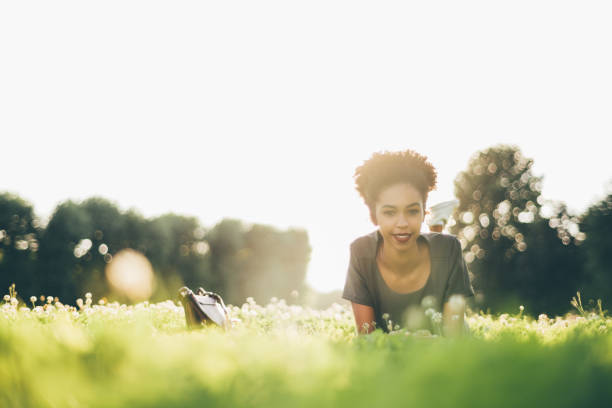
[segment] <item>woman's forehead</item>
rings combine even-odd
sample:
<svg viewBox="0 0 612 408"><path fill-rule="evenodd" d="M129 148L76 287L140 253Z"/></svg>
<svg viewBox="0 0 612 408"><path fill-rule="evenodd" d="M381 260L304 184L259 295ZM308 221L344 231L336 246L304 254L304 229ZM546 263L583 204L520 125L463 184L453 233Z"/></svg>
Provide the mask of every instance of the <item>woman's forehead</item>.
<svg viewBox="0 0 612 408"><path fill-rule="evenodd" d="M378 196L377 204L382 206L386 205L397 206L411 206L416 204L422 206L423 197L419 191L413 186L407 183L398 183L382 189Z"/></svg>

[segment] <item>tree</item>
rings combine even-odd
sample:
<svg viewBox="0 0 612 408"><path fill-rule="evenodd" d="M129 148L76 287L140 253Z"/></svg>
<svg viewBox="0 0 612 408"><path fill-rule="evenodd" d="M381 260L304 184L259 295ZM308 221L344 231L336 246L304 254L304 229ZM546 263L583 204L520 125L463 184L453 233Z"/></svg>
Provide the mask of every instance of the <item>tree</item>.
<svg viewBox="0 0 612 408"><path fill-rule="evenodd" d="M311 250L306 232L298 229L292 229L281 231L269 226L255 224L248 227L238 220L224 219L208 232L206 239L210 244L211 258L211 268L221 281L224 292L223 296L231 304L241 304L249 296L261 303L268 302L272 296L291 300L293 290L303 293L305 276Z"/></svg>
<svg viewBox="0 0 612 408"><path fill-rule="evenodd" d="M85 292L93 290L88 286L89 277L87 263L92 260L95 253L90 252L92 245L91 236L94 231L90 214L80 205L72 201L67 201L57 206L41 236L38 262L37 267L37 292L43 294L57 296L65 303L71 303Z"/></svg>
<svg viewBox="0 0 612 408"><path fill-rule="evenodd" d="M610 231L612 231L612 193L605 198L588 209L581 219L580 228L585 235L585 241L582 247L583 254L585 261L585 281L582 294L588 298L601 299L608 302L612 301L612 240L610 240Z"/></svg>
<svg viewBox="0 0 612 408"><path fill-rule="evenodd" d="M3 192L0 197L0 288L6 290L12 283L16 284L17 291L27 297L37 288L33 284L35 272L35 267L39 245L40 228L31 205L16 195Z"/></svg>
<svg viewBox="0 0 612 408"><path fill-rule="evenodd" d="M180 287L186 285L192 287L197 287L201 286L210 291L217 291L221 288L219 280L213 275L210 263L209 245L204 239L205 231L196 218L172 214L165 214L148 222L145 235L142 240L143 252L152 263L160 282L158 293L156 297L162 297L175 296Z"/></svg>
<svg viewBox="0 0 612 408"><path fill-rule="evenodd" d="M578 290L582 290L584 278L583 269L584 260L580 246L584 239L584 234L580 233L578 227L578 218L570 215L564 204L550 205L552 213L548 218L539 217L533 222L526 225L525 241L527 245L526 251L520 252L509 266L510 275L514 275L513 286L522 302L529 311L536 314L545 313L552 315L563 314L571 308L570 301Z"/></svg>
<svg viewBox="0 0 612 408"><path fill-rule="evenodd" d="M127 213L121 212L116 203L100 197L93 197L80 202L67 201L57 206L42 236L37 279L40 283L40 290L60 297L64 302L69 303L86 292L92 292L100 296L111 296L111 290L105 275L106 266L119 251L128 248L144 251L142 242L146 232L145 228L146 220L133 210Z"/></svg>
<svg viewBox="0 0 612 408"><path fill-rule="evenodd" d="M7 287L14 282L18 290L27 296L40 294L57 296L65 303L71 303L88 291L112 300L127 301L126 297L111 288L105 273L106 267L120 251L130 248L140 252L151 262L158 286L151 298L159 300L175 297L180 286L203 287L207 290L218 292L230 303L239 303L252 296L263 302L274 296L290 299L293 290L302 291L311 250L306 232L298 229L283 231L257 224L247 227L238 220L225 219L207 232L195 217L167 214L148 220L132 209L123 213L115 203L100 197L93 197L81 202L67 201L57 205L45 229L38 227L31 206L16 196L4 194L0 196L0 280Z"/></svg>
<svg viewBox="0 0 612 408"><path fill-rule="evenodd" d="M281 231L269 226L255 225L245 235L246 250L242 274L235 284L240 285L244 297L251 296L260 302L267 303L271 297L283 298L289 301L293 300L292 293L295 289L298 293L304 293L304 283L311 250L306 232L302 230L292 229Z"/></svg>
<svg viewBox="0 0 612 408"><path fill-rule="evenodd" d="M237 277L241 275L242 268L246 263L246 255L248 251L245 247L245 226L241 221L234 219L223 219L206 234L205 239L208 243L210 248L210 266L219 283L220 293L227 302L233 304L239 304L245 300L242 289L237 283Z"/></svg>
<svg viewBox="0 0 612 408"><path fill-rule="evenodd" d="M533 175L531 169L534 160L524 157L518 147L501 145L477 153L471 158L467 170L460 173L455 180L455 194L460 202L453 215L453 220L450 224L451 233L457 235L465 251L464 257L473 275L473 284L482 307L500 311L526 304L534 313L559 311L569 305L571 295L581 278L580 264L576 269L577 251L563 247L578 244L577 218L570 216L564 206L560 206L549 214L542 214L542 205L547 203L540 194L542 178Z"/></svg>

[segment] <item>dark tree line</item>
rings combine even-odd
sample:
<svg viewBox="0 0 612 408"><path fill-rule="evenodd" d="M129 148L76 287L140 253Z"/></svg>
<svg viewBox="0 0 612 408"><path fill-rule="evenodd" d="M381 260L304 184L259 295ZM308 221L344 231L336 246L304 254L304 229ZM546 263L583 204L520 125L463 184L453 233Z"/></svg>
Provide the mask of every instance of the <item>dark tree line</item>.
<svg viewBox="0 0 612 408"><path fill-rule="evenodd" d="M31 205L15 195L0 193L0 286L6 288L14 282L20 296L25 299L33 295L54 295L67 304L89 292L112 299L126 300L113 293L106 279L105 268L119 251L129 248L139 251L152 263L157 284L152 300L163 300L175 296L181 286L200 287L220 293L229 304L240 304L250 295L260 302L266 302L273 296L290 300L293 290L303 294L305 276L311 250L306 231L299 229L280 230L264 225L247 225L237 220L225 219L211 229L204 228L195 217L170 214L148 219L133 210L121 211L114 203L102 198L94 197L81 202L66 201L57 206L46 226L40 226Z"/></svg>
<svg viewBox="0 0 612 408"><path fill-rule="evenodd" d="M468 168L457 176L455 183L455 194L460 202L454 213L450 228L451 232L459 237L464 247L464 256L472 275L472 282L481 308L496 312L515 310L520 305L524 305L530 313L562 314L571 309L570 301L578 290L585 299L602 299L604 303L612 301L612 241L605 236L612 230L612 195L590 208L581 217L569 214L564 204L545 200L541 194L542 178L532 174L533 160L523 156L518 147L501 145L478 152L469 161Z"/></svg>

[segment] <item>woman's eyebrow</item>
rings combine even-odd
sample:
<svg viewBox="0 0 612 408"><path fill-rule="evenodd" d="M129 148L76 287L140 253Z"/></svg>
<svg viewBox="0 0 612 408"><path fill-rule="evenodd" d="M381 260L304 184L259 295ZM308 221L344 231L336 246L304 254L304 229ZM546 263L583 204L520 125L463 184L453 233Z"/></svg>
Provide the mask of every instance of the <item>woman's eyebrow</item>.
<svg viewBox="0 0 612 408"><path fill-rule="evenodd" d="M415 205L420 207L420 203L418 202L414 202L406 206L409 207L415 206ZM392 205L388 204L386 204L381 207L383 208L387 207L390 208L395 209L396 207Z"/></svg>

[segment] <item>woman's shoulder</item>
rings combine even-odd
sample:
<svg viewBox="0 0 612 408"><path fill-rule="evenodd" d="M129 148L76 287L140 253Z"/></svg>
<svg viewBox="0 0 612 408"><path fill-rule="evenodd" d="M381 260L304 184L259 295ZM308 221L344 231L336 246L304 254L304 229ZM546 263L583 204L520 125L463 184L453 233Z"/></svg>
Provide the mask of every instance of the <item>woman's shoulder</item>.
<svg viewBox="0 0 612 408"><path fill-rule="evenodd" d="M376 252L378 241L380 238L378 231L379 230L375 230L370 233L358 237L351 242L350 246L351 252L354 256L359 257L371 257L376 255Z"/></svg>
<svg viewBox="0 0 612 408"><path fill-rule="evenodd" d="M461 248L461 244L456 236L448 234L433 232L425 233L420 234L428 241L432 253L432 257L441 258L445 258L453 255L457 248Z"/></svg>

